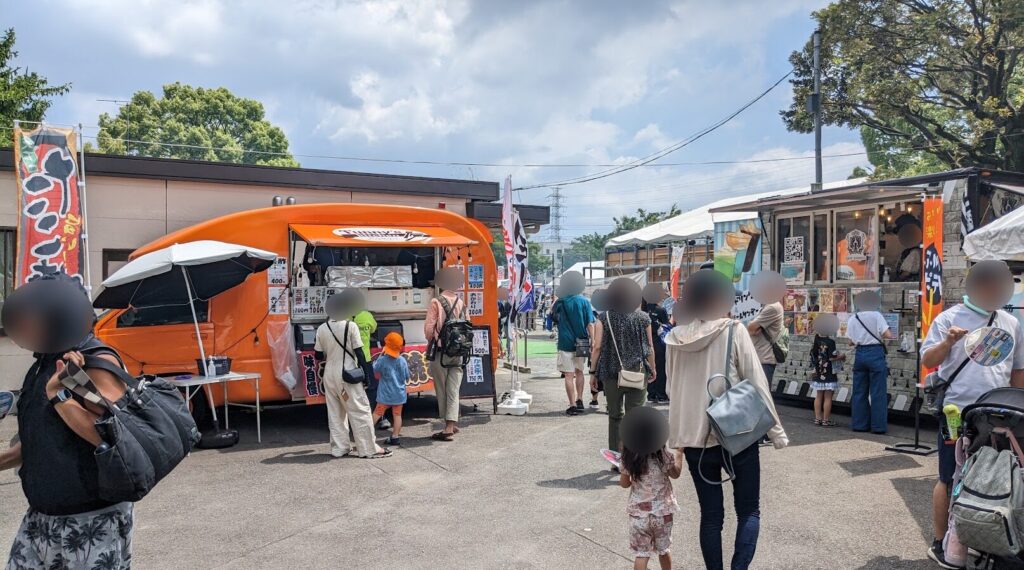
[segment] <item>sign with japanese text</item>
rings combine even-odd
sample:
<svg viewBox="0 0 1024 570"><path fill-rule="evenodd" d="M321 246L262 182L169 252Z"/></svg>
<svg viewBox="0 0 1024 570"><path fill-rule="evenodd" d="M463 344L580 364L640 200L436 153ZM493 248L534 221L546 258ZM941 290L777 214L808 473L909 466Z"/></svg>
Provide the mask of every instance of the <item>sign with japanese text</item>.
<svg viewBox="0 0 1024 570"><path fill-rule="evenodd" d="M18 127L14 129L14 153L19 212L16 287L46 274L64 272L79 279L84 285L85 253L81 242L84 220L78 178L76 136L73 129L64 129L43 125L28 132Z"/></svg>
<svg viewBox="0 0 1024 570"><path fill-rule="evenodd" d="M922 233L922 244L920 320L920 338L923 340L927 334L931 324L943 309L942 281L943 277L943 202L941 196L924 198ZM919 384L923 386L924 379L931 370L921 366Z"/></svg>

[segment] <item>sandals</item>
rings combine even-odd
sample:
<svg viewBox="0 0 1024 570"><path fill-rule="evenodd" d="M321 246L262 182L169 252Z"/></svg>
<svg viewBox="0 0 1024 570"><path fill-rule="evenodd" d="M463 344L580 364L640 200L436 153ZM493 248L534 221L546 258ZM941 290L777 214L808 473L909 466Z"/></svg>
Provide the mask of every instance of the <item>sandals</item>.
<svg viewBox="0 0 1024 570"><path fill-rule="evenodd" d="M813 420L815 425L820 426L822 426L824 421L816 418Z"/></svg>
<svg viewBox="0 0 1024 570"><path fill-rule="evenodd" d="M451 442L454 438L454 434L450 433L438 432L431 435L431 439L437 441Z"/></svg>
<svg viewBox="0 0 1024 570"><path fill-rule="evenodd" d="M821 424L820 425L824 427L833 427L837 425L835 421L834 421L830 419L828 420L822 420Z"/></svg>
<svg viewBox="0 0 1024 570"><path fill-rule="evenodd" d="M389 449L385 449L382 451L377 452L372 455L367 457L367 459L375 459L391 457L394 453Z"/></svg>

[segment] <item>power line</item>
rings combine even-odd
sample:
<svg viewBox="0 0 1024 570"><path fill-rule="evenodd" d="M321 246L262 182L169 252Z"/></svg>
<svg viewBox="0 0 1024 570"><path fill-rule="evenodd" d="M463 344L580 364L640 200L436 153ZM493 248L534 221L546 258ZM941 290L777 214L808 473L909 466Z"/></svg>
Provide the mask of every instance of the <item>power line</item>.
<svg viewBox="0 0 1024 570"><path fill-rule="evenodd" d="M517 190L524 190L532 188L549 187L555 185L561 185L580 184L612 176L650 163L689 145L716 130L727 123L760 100L773 90L792 74L793 70L790 70L769 87L728 116L682 141L654 153L636 162L620 168L606 171L592 175L546 184L523 187Z"/></svg>

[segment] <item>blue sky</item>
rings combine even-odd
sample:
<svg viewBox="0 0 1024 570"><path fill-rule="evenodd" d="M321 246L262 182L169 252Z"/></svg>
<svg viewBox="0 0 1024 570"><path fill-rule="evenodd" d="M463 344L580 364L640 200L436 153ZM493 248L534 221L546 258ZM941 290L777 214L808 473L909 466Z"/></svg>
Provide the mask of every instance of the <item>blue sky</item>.
<svg viewBox="0 0 1024 570"><path fill-rule="evenodd" d="M788 55L804 43L814 28L810 13L828 2L817 0L637 1L401 1L79 0L0 0L0 26L16 28L20 63L56 82L72 82L72 92L57 101L47 117L53 123L84 123L86 136L94 136L99 113L117 108L97 99L126 99L138 89L159 92L161 85L176 81L209 87L225 86L238 95L262 100L269 118L284 129L303 166L498 181L511 174L515 186L552 182L603 169L526 167L522 164L622 164L661 149L724 117L788 72ZM640 168L592 183L563 187L565 236L611 229L611 217L643 207L658 210L675 203L684 210L721 198L809 184L814 176L812 159L726 165L678 165ZM663 163L788 158L812 155L813 136L787 132L777 113L791 101L787 82L720 130L659 161ZM825 155L862 151L856 132L828 127L824 133ZM390 164L304 157L300 155L360 157L501 164L495 167ZM862 155L825 159L825 181L841 179L865 159ZM517 192L516 202L546 203L549 190Z"/></svg>

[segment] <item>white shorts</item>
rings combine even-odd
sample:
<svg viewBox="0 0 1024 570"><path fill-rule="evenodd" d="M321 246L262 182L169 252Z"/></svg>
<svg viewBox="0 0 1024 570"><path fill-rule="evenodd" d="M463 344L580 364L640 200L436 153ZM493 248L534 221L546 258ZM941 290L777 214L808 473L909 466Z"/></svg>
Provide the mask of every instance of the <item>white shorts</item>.
<svg viewBox="0 0 1024 570"><path fill-rule="evenodd" d="M558 371L564 373L571 373L577 371L586 371L586 357L579 357L575 356L575 352L563 351L558 351L557 367Z"/></svg>

